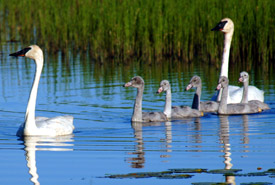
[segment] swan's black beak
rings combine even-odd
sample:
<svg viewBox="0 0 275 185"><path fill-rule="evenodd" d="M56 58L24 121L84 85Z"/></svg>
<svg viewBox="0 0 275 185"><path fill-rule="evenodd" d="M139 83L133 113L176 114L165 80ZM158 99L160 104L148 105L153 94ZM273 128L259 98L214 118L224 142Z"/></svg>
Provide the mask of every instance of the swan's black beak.
<svg viewBox="0 0 275 185"><path fill-rule="evenodd" d="M224 27L227 22L228 21L224 21L219 23L215 26L215 27L210 30L212 31L221 31Z"/></svg>
<svg viewBox="0 0 275 185"><path fill-rule="evenodd" d="M30 50L32 49L30 47L26 47L28 48L25 48L17 52L11 54L8 56L13 56L17 57L21 56L24 57L26 53Z"/></svg>

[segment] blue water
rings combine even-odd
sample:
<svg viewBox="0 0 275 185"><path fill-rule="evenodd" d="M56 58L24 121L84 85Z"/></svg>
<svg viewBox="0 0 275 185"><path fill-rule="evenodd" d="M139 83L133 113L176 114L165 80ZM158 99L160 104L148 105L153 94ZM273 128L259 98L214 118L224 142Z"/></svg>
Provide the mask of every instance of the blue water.
<svg viewBox="0 0 275 185"><path fill-rule="evenodd" d="M274 175L225 177L221 174L195 173L188 179L129 178L123 179L112 179L104 176L112 174L126 174L134 172L159 172L177 168L203 168L208 170L221 169L241 169L241 173L262 172L275 167L275 80L272 75L265 83L252 72L252 83L265 91L265 100L272 109L259 114L222 117L212 114L208 114L201 118L158 123L142 124L134 124L130 122L136 89L123 88L122 85L136 75L140 75L144 77L146 84L144 95L143 106L145 111L151 110L162 111L164 104L164 95L155 95L161 78L169 78L173 87L173 105L191 105L194 91L183 92L184 87L194 74L202 75L204 85L203 99L209 100L214 92L216 81L214 74L209 81L207 69L209 65L181 69L171 68L164 74L165 66L154 65L147 69L139 64L126 65L111 63L97 64L90 59L72 55L64 56L60 54L54 57L45 55L45 64L39 87L36 111L37 116L53 117L62 114L69 114L74 116L75 131L73 135L55 138L39 137L33 137L21 139L15 135L18 128L23 121L26 107L35 69L34 62L28 59L20 58L16 59L8 57L9 53L20 49L11 44L2 48L0 66L0 184L89 184L93 185L112 184L188 184L202 182L228 182L239 184L243 182L275 182Z"/></svg>

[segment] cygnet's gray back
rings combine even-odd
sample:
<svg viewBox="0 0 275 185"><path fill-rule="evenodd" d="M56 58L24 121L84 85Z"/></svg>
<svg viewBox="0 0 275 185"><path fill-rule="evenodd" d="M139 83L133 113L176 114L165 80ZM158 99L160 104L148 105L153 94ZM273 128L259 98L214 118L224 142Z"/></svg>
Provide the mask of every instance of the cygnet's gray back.
<svg viewBox="0 0 275 185"><path fill-rule="evenodd" d="M203 116L203 113L198 110L194 109L190 108L192 107L186 106L173 106L172 109L172 119L186 118L189 117L199 117Z"/></svg>

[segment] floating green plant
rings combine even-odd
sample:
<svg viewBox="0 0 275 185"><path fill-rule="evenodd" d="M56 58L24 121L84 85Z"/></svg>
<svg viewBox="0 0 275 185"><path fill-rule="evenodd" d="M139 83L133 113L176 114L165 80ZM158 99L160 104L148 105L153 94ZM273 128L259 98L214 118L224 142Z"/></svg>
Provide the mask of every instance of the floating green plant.
<svg viewBox="0 0 275 185"><path fill-rule="evenodd" d="M199 182L197 183L192 183L192 185L227 185L232 183L220 182Z"/></svg>
<svg viewBox="0 0 275 185"><path fill-rule="evenodd" d="M208 173L219 174L234 174L240 171L243 171L240 169L217 169L213 170L209 170Z"/></svg>
<svg viewBox="0 0 275 185"><path fill-rule="evenodd" d="M105 175L105 178L123 179L128 178L152 178L152 177L160 179L185 179L193 177L196 174L204 173L207 174L221 174L224 176L232 176L243 177L264 176L269 176L267 175L271 173L271 175L275 171L274 169L270 169L266 171L262 172L258 172L240 173L241 169L218 169L210 170L198 168L178 168L174 169L169 169L168 171L152 172L142 172L123 174L111 174ZM229 184L231 183L223 182L199 182L197 183L191 183L194 185L220 185ZM251 182L247 183L242 183L244 184L267 185L271 184L268 182ZM192 173L194 174L191 175L186 173Z"/></svg>
<svg viewBox="0 0 275 185"><path fill-rule="evenodd" d="M247 183L240 183L240 185L271 185L274 183L266 182L251 182Z"/></svg>
<svg viewBox="0 0 275 185"><path fill-rule="evenodd" d="M207 172L207 169L193 168L179 168L175 169L168 169L174 173L198 173Z"/></svg>
<svg viewBox="0 0 275 185"><path fill-rule="evenodd" d="M104 177L111 178L121 179L126 178L144 178L157 177L168 176L166 175L173 173L169 171L163 171L161 172L141 172L135 173L121 174L117 174L107 175Z"/></svg>

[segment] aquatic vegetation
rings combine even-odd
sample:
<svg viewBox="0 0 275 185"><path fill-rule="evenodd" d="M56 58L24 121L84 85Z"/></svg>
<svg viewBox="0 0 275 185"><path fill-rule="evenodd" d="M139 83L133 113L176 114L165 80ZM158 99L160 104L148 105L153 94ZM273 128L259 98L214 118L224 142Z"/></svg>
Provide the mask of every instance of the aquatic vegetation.
<svg viewBox="0 0 275 185"><path fill-rule="evenodd" d="M192 183L192 185L228 185L233 183L219 182L200 182L198 183Z"/></svg>
<svg viewBox="0 0 275 185"><path fill-rule="evenodd" d="M177 169L168 169L174 173L198 173L207 172L207 169L193 168L181 168Z"/></svg>
<svg viewBox="0 0 275 185"><path fill-rule="evenodd" d="M271 185L274 183L266 182L252 182L248 183L240 183L240 185Z"/></svg>
<svg viewBox="0 0 275 185"><path fill-rule="evenodd" d="M107 58L114 58L125 61L133 57L146 59L149 63L154 60L160 60L164 58L171 58L183 61L190 61L199 56L204 62L218 65L221 59L220 55L223 45L221 34L209 31L222 17L230 17L235 23L235 31L232 45L231 62L240 62L249 68L253 65L252 61L267 64L274 60L275 27L274 16L274 4L272 0L260 1L255 0L249 1L243 1L233 0L226 3L220 0L204 1L205 0L187 1L168 0L158 1L139 0L135 1L127 0L120 1L116 0L75 0L71 1L63 0L46 0L42 1L28 0L12 0L6 1L0 0L0 19L1 23L0 32L0 41L19 41L26 46L35 43L53 53L60 51L64 53L71 51L85 55L89 54L93 59L100 60Z"/></svg>
<svg viewBox="0 0 275 185"><path fill-rule="evenodd" d="M274 169L268 169L267 171L259 172L240 173L241 169L216 169L210 170L198 168L178 168L176 169L169 169L168 171L152 172L142 172L123 174L111 174L105 175L104 179L105 178L123 179L126 178L149 178L153 177L161 179L184 179L193 177L195 175L186 174L189 173L194 173L199 174L203 173L214 174L221 174L224 176L231 176L244 177L263 176L267 176L271 173L274 173ZM231 183L223 182L199 182L197 183L191 183L194 185L220 185L229 184ZM267 182L250 182L248 183L241 183L241 184L268 185L272 183Z"/></svg>
<svg viewBox="0 0 275 185"><path fill-rule="evenodd" d="M209 170L208 173L219 174L231 174L229 175L234 174L238 172L243 170L239 169L216 169L214 170Z"/></svg>
<svg viewBox="0 0 275 185"><path fill-rule="evenodd" d="M164 171L160 172L140 172L136 173L122 174L118 174L108 175L104 177L111 178L119 178L117 179L126 178L144 178L157 177L161 177L165 175L167 178L167 174L171 174L173 172L167 171Z"/></svg>

